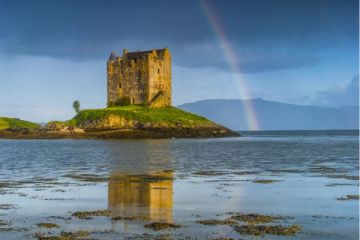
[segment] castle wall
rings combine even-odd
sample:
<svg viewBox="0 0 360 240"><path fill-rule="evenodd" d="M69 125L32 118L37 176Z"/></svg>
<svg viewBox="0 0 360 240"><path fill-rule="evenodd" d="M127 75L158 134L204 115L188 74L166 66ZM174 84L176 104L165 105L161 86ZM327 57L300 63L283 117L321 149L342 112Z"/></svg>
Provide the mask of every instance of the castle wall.
<svg viewBox="0 0 360 240"><path fill-rule="evenodd" d="M148 101L150 101L155 97L157 93L161 91L166 97L161 99L162 103L159 105L165 105L163 106L171 105L171 58L168 49L163 50L165 51L159 52L152 51L154 52L150 55L149 68L150 73L149 76L149 97Z"/></svg>
<svg viewBox="0 0 360 240"><path fill-rule="evenodd" d="M119 63L116 61L110 61L110 59L107 63L107 88L108 96L107 100L108 104L111 102L115 102L118 98L118 85L119 73L118 75Z"/></svg>
<svg viewBox="0 0 360 240"><path fill-rule="evenodd" d="M171 57L170 53L168 49L165 49L164 54L164 67L165 65L164 72L164 76L163 89L165 96L165 100L164 105L171 105L172 99L172 83L171 78L172 80L171 72L171 68L172 64L171 61Z"/></svg>
<svg viewBox="0 0 360 240"><path fill-rule="evenodd" d="M115 102L120 98L124 97L130 99L130 104L146 104L150 101L161 91L163 95L157 104L157 106L164 106L171 105L171 58L169 50L167 48L162 50L156 50L141 52L134 52L128 53L125 49L122 57L117 57L112 53L108 62L107 72L108 88L108 106L110 102Z"/></svg>
<svg viewBox="0 0 360 240"><path fill-rule="evenodd" d="M148 60L146 57L140 58L135 58L135 59L124 56L120 70L119 78L119 82L122 88L122 93L117 97L126 97L130 98L131 104L143 104L147 101L148 97L148 77L149 79L148 70Z"/></svg>

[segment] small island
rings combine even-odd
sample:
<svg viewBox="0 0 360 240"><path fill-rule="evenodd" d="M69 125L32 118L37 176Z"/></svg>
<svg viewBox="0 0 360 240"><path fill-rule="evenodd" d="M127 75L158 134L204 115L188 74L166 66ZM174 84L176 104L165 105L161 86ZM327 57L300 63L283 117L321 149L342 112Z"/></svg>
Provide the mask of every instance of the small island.
<svg viewBox="0 0 360 240"><path fill-rule="evenodd" d="M0 130L0 138L19 139L52 139L61 138L88 139L86 138L115 139L160 138L199 138L239 136L239 134L197 115L183 111L174 107L167 107L152 109L142 106L130 105L128 106L121 106L98 109L81 110L73 119L64 122L56 121L50 122L44 126L17 119L11 119L11 122L17 122L17 125L7 125Z"/></svg>
<svg viewBox="0 0 360 240"><path fill-rule="evenodd" d="M171 105L171 56L168 48L145 51L128 52L125 48L121 57L112 52L107 62L107 107L102 109L90 109L80 110L79 106L74 107L77 112L75 117L67 121L52 121L43 126L26 121L10 118L0 118L0 138L19 139L45 139L68 138L80 139L89 138L112 139L163 138L194 138L227 137L239 136L239 134L200 116L176 108Z"/></svg>

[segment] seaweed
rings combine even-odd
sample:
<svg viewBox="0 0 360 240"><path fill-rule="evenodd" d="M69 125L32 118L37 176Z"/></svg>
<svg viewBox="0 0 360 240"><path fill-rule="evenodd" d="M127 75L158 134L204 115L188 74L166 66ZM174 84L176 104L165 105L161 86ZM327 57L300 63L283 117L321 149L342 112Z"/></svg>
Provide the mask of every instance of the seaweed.
<svg viewBox="0 0 360 240"><path fill-rule="evenodd" d="M302 173L306 172L304 170L292 169L273 169L269 170L270 172L277 173Z"/></svg>
<svg viewBox="0 0 360 240"><path fill-rule="evenodd" d="M211 239L212 240L235 240L232 238L222 237L219 237Z"/></svg>
<svg viewBox="0 0 360 240"><path fill-rule="evenodd" d="M205 170L201 171L197 171L193 173L194 175L209 176L217 176L224 175L225 173L220 171L210 170Z"/></svg>
<svg viewBox="0 0 360 240"><path fill-rule="evenodd" d="M311 172L324 174L329 173L337 173L344 172L344 170L334 168L326 166L313 166L315 167L310 167L309 170Z"/></svg>
<svg viewBox="0 0 360 240"><path fill-rule="evenodd" d="M88 182L105 182L109 180L109 179L110 178L101 176L94 174L67 174L63 176L69 178L71 178L79 181Z"/></svg>
<svg viewBox="0 0 360 240"><path fill-rule="evenodd" d="M104 216L109 217L111 213L111 211L107 210L96 210L94 211L79 211L72 213L72 216L81 219L92 219L92 217L97 216Z"/></svg>
<svg viewBox="0 0 360 240"><path fill-rule="evenodd" d="M359 195L347 195L344 197L337 198L337 200L345 201L348 200L359 200Z"/></svg>
<svg viewBox="0 0 360 240"><path fill-rule="evenodd" d="M10 225L10 222L4 220L0 220L0 226L3 226Z"/></svg>
<svg viewBox="0 0 360 240"><path fill-rule="evenodd" d="M245 222L249 224L255 224L272 222L276 217L273 217L269 215L264 215L253 213L249 214L237 213L235 214L228 219Z"/></svg>
<svg viewBox="0 0 360 240"><path fill-rule="evenodd" d="M266 184L276 183L274 182L280 182L280 180L276 180L262 179L257 179L252 181L255 183Z"/></svg>
<svg viewBox="0 0 360 240"><path fill-rule="evenodd" d="M89 236L90 234L90 232L86 231L78 231L74 232L61 232L60 235L54 235L56 236L50 235L46 235L43 233L39 233L39 232L34 234L34 237L38 239L39 240L68 240L83 239Z"/></svg>
<svg viewBox="0 0 360 240"><path fill-rule="evenodd" d="M265 225L254 225L251 224L249 225L232 226L234 230L241 234L252 235L258 236L267 234L278 235L294 235L298 233L301 229L302 228L298 225L292 225L288 227L280 225L271 226Z"/></svg>
<svg viewBox="0 0 360 240"><path fill-rule="evenodd" d="M0 204L0 209L3 210L15 209L16 207L16 205L12 204Z"/></svg>
<svg viewBox="0 0 360 240"><path fill-rule="evenodd" d="M238 223L235 220L231 219L227 218L229 219L221 220L212 219L204 220L198 220L194 222L205 225L232 225Z"/></svg>
<svg viewBox="0 0 360 240"><path fill-rule="evenodd" d="M111 220L126 220L130 221L139 220L149 220L151 219L147 216L114 216L116 217L112 217Z"/></svg>
<svg viewBox="0 0 360 240"><path fill-rule="evenodd" d="M344 183L332 183L324 185L324 186L328 187L343 186L350 186L354 184Z"/></svg>
<svg viewBox="0 0 360 240"><path fill-rule="evenodd" d="M329 174L330 175L326 175L326 177L331 178L340 178L350 180L360 180L359 176L352 175L340 174L333 175Z"/></svg>
<svg viewBox="0 0 360 240"><path fill-rule="evenodd" d="M56 224L52 223L37 223L36 225L41 228L58 228L60 227Z"/></svg>
<svg viewBox="0 0 360 240"><path fill-rule="evenodd" d="M183 226L179 224L178 224L162 222L153 222L151 223L143 225L145 226L143 227L148 228L156 231L170 228L180 228Z"/></svg>

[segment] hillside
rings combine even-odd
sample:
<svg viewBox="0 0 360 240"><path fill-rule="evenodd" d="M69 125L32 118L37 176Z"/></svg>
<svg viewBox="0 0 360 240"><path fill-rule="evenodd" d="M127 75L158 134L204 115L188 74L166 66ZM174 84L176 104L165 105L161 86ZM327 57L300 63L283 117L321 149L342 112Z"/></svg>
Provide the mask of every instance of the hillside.
<svg viewBox="0 0 360 240"><path fill-rule="evenodd" d="M342 129L358 129L359 117L359 111L358 106L352 106L335 108L314 106L308 106L289 104L258 99L246 100L233 100L216 99L212 100L204 100L181 105L179 108L197 114L199 114L226 127L236 130L248 130L246 114L243 105L245 101L250 101L255 111L256 117L261 130L307 130Z"/></svg>
<svg viewBox="0 0 360 240"><path fill-rule="evenodd" d="M35 123L23 120L16 118L0 117L0 130L5 129L18 129L22 128L33 129L39 127L39 125Z"/></svg>

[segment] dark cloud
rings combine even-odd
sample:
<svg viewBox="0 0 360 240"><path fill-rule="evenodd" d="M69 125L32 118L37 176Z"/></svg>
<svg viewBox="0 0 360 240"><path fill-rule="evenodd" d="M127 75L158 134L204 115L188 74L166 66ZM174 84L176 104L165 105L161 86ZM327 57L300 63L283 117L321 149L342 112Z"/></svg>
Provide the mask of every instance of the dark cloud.
<svg viewBox="0 0 360 240"><path fill-rule="evenodd" d="M33 1L19 0L0 0L0 53L5 54L16 54L37 55L80 60L95 58L106 58L111 50L120 50L124 47L134 50L168 46L172 51L175 64L191 67L212 67L223 68L226 64L226 60L200 2L189 0L177 1L173 0L137 1L124 0L120 1L81 0L73 1L68 0L58 1L37 0ZM271 0L232 0L222 1L207 1L217 15L220 24L233 46L239 61L240 68L245 72L267 71L302 67L319 62L319 51L335 47L349 47L357 48L358 36L358 0L352 0Z"/></svg>
<svg viewBox="0 0 360 240"><path fill-rule="evenodd" d="M240 49L236 50L236 58L234 62L229 63L228 59L226 59L225 54L215 42L211 44L207 44L190 47L185 47L175 54L176 58L175 60L177 65L185 67L198 68L206 66L220 70L231 70L230 64L234 64L241 72L245 73L262 72L306 67L315 65L320 62L320 58L314 54L310 54L304 53L298 54L290 52L279 52L272 49Z"/></svg>
<svg viewBox="0 0 360 240"><path fill-rule="evenodd" d="M355 105L359 105L359 75L357 75L353 77L353 78L345 88L335 88L324 91L319 93L320 99L320 101L322 101L324 105L333 106L344 106Z"/></svg>

